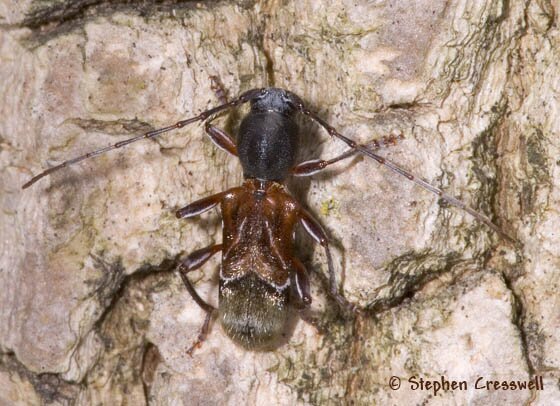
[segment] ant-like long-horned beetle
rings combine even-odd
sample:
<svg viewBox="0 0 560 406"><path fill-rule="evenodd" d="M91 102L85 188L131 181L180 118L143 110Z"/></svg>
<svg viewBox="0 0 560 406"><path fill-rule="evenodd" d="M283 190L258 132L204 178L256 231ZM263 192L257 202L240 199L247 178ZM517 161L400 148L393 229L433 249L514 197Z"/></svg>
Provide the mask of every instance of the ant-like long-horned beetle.
<svg viewBox="0 0 560 406"><path fill-rule="evenodd" d="M308 307L311 301L308 271L294 254L294 229L299 224L325 251L328 267L331 295L342 307L351 311L356 309L339 293L327 237L322 227L287 191L283 183L290 175L307 176L318 172L330 165L358 153L365 155L430 191L449 203L466 211L504 237L512 240L486 217L453 197L374 152L383 142L361 145L344 136L307 108L297 95L279 88L250 89L235 99L203 112L196 116L66 161L37 175L22 187L27 188L46 175L86 159L143 139L151 138L198 121L205 122L206 132L218 147L239 158L245 179L242 185L197 201L177 211L177 218L194 217L220 204L223 218L223 242L192 252L179 266L179 272L187 289L199 306L208 313L196 343L189 349L189 353L201 344L207 334L212 316L216 313L227 335L247 349L267 349L281 336L287 322L290 303L302 308ZM344 153L330 160L317 159L296 164L299 136L295 116L299 113L308 116L349 147ZM222 253L218 309L205 302L190 283L187 274L199 268L218 252ZM250 102L250 111L242 121L235 141L224 131L211 125L211 117L217 113ZM395 142L389 137L386 142Z"/></svg>

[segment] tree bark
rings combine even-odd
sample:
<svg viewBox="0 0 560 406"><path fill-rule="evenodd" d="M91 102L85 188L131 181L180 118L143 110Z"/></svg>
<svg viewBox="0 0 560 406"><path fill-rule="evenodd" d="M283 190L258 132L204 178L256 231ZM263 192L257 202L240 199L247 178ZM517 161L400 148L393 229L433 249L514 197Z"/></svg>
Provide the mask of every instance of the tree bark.
<svg viewBox="0 0 560 406"><path fill-rule="evenodd" d="M0 404L254 404L522 404L552 404L560 401L559 277L560 123L560 7L551 0L280 1L184 2L26 1L0 0L0 112L1 211L0 216ZM321 249L299 235L297 253L312 273L314 325L295 316L284 345L271 352L250 352L237 347L215 324L206 342L190 357L185 351L195 341L205 315L188 294L173 267L189 252L221 241L220 214L213 211L196 220L176 220L174 211L194 200L239 184L243 178L238 160L215 148L199 123L63 169L22 191L21 187L34 174L77 155L195 115L219 103L210 77L219 77L229 98L254 87L273 86L292 90L340 132L362 144L392 134L400 140L378 152L483 213L517 241L512 244L462 210L452 207L367 157L355 157L313 177L289 180L290 191L323 223L333 241L336 272L344 295L365 313L347 321L325 290L326 263ZM347 148L302 117L300 160L335 156ZM216 258L191 277L202 297L217 305ZM542 376L543 390L479 389L488 381L538 380ZM219 117L215 122L234 134L245 108ZM420 381L466 382L466 387L434 389L414 385Z"/></svg>

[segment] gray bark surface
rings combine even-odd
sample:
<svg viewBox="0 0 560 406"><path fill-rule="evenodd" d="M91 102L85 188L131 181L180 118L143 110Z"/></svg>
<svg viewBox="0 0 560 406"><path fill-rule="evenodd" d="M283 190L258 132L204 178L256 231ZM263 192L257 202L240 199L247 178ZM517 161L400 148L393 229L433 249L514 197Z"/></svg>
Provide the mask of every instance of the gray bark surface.
<svg viewBox="0 0 560 406"><path fill-rule="evenodd" d="M560 404L559 202L560 198L560 57L559 4L553 0L278 1L192 2L17 1L0 0L0 348L0 404L152 405L433 404ZM292 90L340 132L362 143L390 134L404 138L380 153L486 214L520 242L515 247L463 211L438 202L438 198L366 158L356 157L313 177L289 180L291 191L320 220L333 240L336 271L345 297L368 311L353 322L341 318L317 274L327 275L324 254L303 235L298 235L298 254L312 272L314 325L295 319L286 344L271 352L247 352L230 341L216 323L204 345L190 357L185 352L197 336L204 316L173 271L176 261L190 252L221 241L219 213L212 211L195 220L176 220L174 211L194 200L240 184L242 177L238 161L215 147L198 124L87 161L49 176L24 191L20 187L34 174L74 156L183 119L218 104L209 77L219 76L231 98L250 88L272 85ZM346 148L315 126L301 119L302 159L335 156ZM217 258L191 276L202 297L217 305ZM542 375L544 390L475 390L476 379L503 381L535 379ZM412 390L409 377L468 382L468 390ZM220 117L216 122L234 132L242 112ZM398 391L389 387L392 376L402 379Z"/></svg>

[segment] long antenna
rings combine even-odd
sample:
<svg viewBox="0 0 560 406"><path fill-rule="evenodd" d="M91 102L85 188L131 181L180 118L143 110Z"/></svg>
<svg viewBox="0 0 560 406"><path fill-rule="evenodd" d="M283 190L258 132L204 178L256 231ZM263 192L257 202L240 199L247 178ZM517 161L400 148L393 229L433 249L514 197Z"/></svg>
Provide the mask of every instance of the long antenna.
<svg viewBox="0 0 560 406"><path fill-rule="evenodd" d="M236 106L244 103L256 97L261 93L262 89L253 89L242 94L237 98L229 102L205 111L194 117L179 121L172 125L144 133L135 137L121 141L103 148L96 150L63 162L40 173L32 178L22 186L22 190L28 188L42 178L55 172L61 169L72 165L87 159L97 156L112 150L117 149L141 140L153 138L167 132L178 129L198 121L204 121L209 117L219 112Z"/></svg>
<svg viewBox="0 0 560 406"><path fill-rule="evenodd" d="M375 153L365 145L361 145L343 135L316 114L307 109L303 104L296 106L301 113L309 117L321 126L332 136L341 140L354 150L373 159L382 165L386 166L392 171L404 177L418 185L424 189L433 193L448 203L465 211L471 215L477 220L485 224L504 238L517 245L517 241L506 233L485 215L468 206L460 200L446 193L442 190L432 185L428 182L420 177L411 173L393 162Z"/></svg>

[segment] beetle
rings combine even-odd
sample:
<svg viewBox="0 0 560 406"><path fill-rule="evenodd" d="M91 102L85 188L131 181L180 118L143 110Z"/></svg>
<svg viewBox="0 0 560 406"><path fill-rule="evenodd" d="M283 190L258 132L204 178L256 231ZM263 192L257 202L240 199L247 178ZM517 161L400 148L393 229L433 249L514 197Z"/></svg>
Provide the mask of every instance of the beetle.
<svg viewBox="0 0 560 406"><path fill-rule="evenodd" d="M357 154L367 156L436 195L450 204L464 210L508 240L513 240L487 217L375 152L383 144L395 142L391 137L365 145L359 144L343 135L307 107L300 97L287 90L270 87L246 91L232 101L222 100L221 104L186 120L125 140L66 161L40 173L23 185L24 189L51 173L84 160L144 139L149 139L196 122L204 122L206 133L216 146L239 158L243 171L244 181L242 185L198 200L178 210L176 216L183 219L197 216L217 206L221 209L223 221L223 242L194 251L179 263L178 271L186 288L196 302L207 314L197 339L188 351L189 355L202 343L208 333L211 320L216 314L227 336L245 348L252 350L264 350L272 348L284 331L291 305L305 310L312 302L308 272L303 264L294 254L294 232L297 225L301 226L324 250L328 267L330 294L344 310L354 313L360 311L341 295L338 287L327 235L319 223L287 190L283 183L290 176L310 176L337 162ZM296 164L298 145L298 127L295 119L297 114L306 116L320 125L333 137L342 141L349 147L345 152L329 160L315 159ZM216 309L201 298L188 279L189 273L200 268L216 253L222 254L219 283L219 305ZM219 113L246 103L250 103L250 111L241 122L236 140L223 130L211 125L212 117Z"/></svg>

